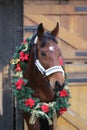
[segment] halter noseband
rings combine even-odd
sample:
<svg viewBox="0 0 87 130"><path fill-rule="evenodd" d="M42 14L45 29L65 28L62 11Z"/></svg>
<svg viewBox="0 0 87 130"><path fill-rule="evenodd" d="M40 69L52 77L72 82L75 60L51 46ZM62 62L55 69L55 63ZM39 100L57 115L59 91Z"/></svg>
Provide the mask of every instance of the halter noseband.
<svg viewBox="0 0 87 130"><path fill-rule="evenodd" d="M42 66L40 62L37 58L36 53L36 47L38 36L36 36L34 42L35 47L34 45L35 49L34 47L34 56L35 64L38 69L41 73L41 74L45 74L43 75L48 76L56 72L62 72L64 77L64 71L62 67L60 66L54 66L47 69L46 69Z"/></svg>

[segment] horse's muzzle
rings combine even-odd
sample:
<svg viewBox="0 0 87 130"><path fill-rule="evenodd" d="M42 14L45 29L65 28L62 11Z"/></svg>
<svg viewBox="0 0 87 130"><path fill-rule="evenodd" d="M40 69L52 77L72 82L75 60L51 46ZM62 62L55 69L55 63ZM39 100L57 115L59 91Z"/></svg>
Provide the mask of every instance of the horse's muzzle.
<svg viewBox="0 0 87 130"><path fill-rule="evenodd" d="M55 85L54 91L57 92L55 91L60 91L64 88L65 84L64 82L62 85L57 81L56 80Z"/></svg>

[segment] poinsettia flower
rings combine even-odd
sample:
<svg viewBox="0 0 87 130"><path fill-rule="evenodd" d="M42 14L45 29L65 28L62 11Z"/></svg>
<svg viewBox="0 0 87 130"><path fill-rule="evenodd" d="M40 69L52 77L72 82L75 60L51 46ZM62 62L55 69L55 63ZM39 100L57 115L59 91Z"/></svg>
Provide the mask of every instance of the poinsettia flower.
<svg viewBox="0 0 87 130"><path fill-rule="evenodd" d="M20 90L22 87L22 85L25 85L25 83L23 79L19 79L15 84L16 84L16 89Z"/></svg>
<svg viewBox="0 0 87 130"><path fill-rule="evenodd" d="M18 54L20 54L20 58L22 61L27 60L28 60L29 54L25 54L23 51Z"/></svg>
<svg viewBox="0 0 87 130"><path fill-rule="evenodd" d="M61 97L65 97L68 96L67 90L63 90L59 92L59 96Z"/></svg>
<svg viewBox="0 0 87 130"><path fill-rule="evenodd" d="M60 108L59 113L62 114L67 111L67 108Z"/></svg>
<svg viewBox="0 0 87 130"><path fill-rule="evenodd" d="M21 71L21 65L19 64L17 64L15 70L17 71Z"/></svg>
<svg viewBox="0 0 87 130"><path fill-rule="evenodd" d="M41 110L45 112L45 113L49 112L49 107L46 105L42 105L41 108Z"/></svg>
<svg viewBox="0 0 87 130"><path fill-rule="evenodd" d="M26 98L25 105L30 107L31 109L35 104L35 100L31 99L33 98L28 98L27 100Z"/></svg>

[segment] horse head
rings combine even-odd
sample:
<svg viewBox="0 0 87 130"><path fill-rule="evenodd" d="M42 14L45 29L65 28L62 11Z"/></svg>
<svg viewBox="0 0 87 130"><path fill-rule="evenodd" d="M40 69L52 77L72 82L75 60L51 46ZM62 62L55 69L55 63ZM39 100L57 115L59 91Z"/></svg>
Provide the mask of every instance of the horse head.
<svg viewBox="0 0 87 130"><path fill-rule="evenodd" d="M57 37L59 30L59 24L57 23L56 27L50 32L45 32L43 26L42 22L38 27L37 31L34 36L33 36L30 44L31 46L30 56L29 58L28 67L26 71L26 77L29 81L30 86L35 90L35 94L34 95L35 97L39 97L41 100L42 101L47 101L45 102L51 101L53 100L55 96L55 92L63 89L64 83L64 72L60 64L60 62L59 60L61 55L61 51L59 47L58 46Z"/></svg>

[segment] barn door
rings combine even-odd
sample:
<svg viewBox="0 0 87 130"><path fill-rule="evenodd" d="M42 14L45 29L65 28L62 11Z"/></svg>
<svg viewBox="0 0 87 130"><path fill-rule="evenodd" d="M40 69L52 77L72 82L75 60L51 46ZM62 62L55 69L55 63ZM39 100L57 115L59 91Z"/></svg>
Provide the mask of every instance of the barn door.
<svg viewBox="0 0 87 130"><path fill-rule="evenodd" d="M61 130L87 130L87 105L86 101L87 97L87 0L39 0L35 0L33 3L32 0L24 0L24 35L25 37L29 37L36 28L38 24L43 23L45 29L49 31L53 29L58 21L60 24L59 34L58 39L59 37L59 43L58 45L60 48L64 57L65 65L65 69L68 74L68 79L72 97L70 100L71 105L70 110L66 113L62 115L63 116L58 119L58 129ZM32 31L31 33L31 29L32 27ZM25 129L26 130L26 126Z"/></svg>
<svg viewBox="0 0 87 130"><path fill-rule="evenodd" d="M10 67L10 63L9 62L12 56L15 49L16 45L18 45L22 39L23 35L22 31L23 30L19 31L19 26L21 26L22 28L23 22L23 17L22 19L23 9L23 1L21 0L0 0L0 130L22 130L22 120L21 115L18 109L17 108L17 104L16 106L14 98L12 94L11 83Z"/></svg>

